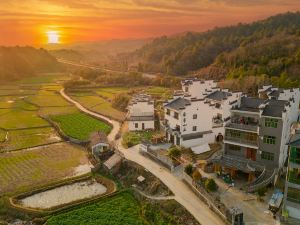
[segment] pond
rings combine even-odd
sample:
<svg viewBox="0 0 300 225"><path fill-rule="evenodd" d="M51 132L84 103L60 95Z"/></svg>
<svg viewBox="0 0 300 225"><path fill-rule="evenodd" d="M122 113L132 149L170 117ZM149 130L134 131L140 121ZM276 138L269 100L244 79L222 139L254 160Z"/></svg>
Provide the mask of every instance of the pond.
<svg viewBox="0 0 300 225"><path fill-rule="evenodd" d="M30 208L47 209L80 200L91 198L95 196L101 195L105 193L107 189L105 186L99 183L94 180L89 180L85 181L82 181L71 184L66 185L55 188L42 192L31 195L20 200L20 205Z"/></svg>

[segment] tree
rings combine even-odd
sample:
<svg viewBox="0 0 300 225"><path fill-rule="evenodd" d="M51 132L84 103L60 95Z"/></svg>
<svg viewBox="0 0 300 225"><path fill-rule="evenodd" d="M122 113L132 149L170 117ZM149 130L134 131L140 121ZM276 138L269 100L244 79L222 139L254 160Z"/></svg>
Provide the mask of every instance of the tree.
<svg viewBox="0 0 300 225"><path fill-rule="evenodd" d="M210 178L206 180L205 183L205 189L210 192L215 192L218 188L218 187L214 179Z"/></svg>
<svg viewBox="0 0 300 225"><path fill-rule="evenodd" d="M181 156L181 152L180 148L179 148L176 146L170 148L168 153L169 157L174 158L179 158Z"/></svg>
<svg viewBox="0 0 300 225"><path fill-rule="evenodd" d="M194 181L198 182L202 177L201 173L196 169L193 173L192 176L194 180Z"/></svg>
<svg viewBox="0 0 300 225"><path fill-rule="evenodd" d="M189 175L191 175L193 172L193 166L190 164L188 164L185 168L185 172Z"/></svg>

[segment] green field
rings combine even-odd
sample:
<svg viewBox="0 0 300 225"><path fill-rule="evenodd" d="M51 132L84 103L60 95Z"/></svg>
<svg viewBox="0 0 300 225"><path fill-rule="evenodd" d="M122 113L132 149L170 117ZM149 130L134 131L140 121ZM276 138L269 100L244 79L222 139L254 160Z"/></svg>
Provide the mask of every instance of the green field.
<svg viewBox="0 0 300 225"><path fill-rule="evenodd" d="M123 93L125 94L134 90L133 88L121 87L109 87L107 88L100 88L95 91L98 95L104 98L111 100L113 99L115 95L119 94L123 94Z"/></svg>
<svg viewBox="0 0 300 225"><path fill-rule="evenodd" d="M74 106L66 106L62 107L43 107L38 110L39 115L47 117L53 115L59 115L70 114L75 113L80 111Z"/></svg>
<svg viewBox="0 0 300 225"><path fill-rule="evenodd" d="M170 88L158 87L151 87L146 90L146 93L151 95L153 98L157 98L160 99L165 100L171 97L172 95L172 90Z"/></svg>
<svg viewBox="0 0 300 225"><path fill-rule="evenodd" d="M148 224L141 215L139 204L135 198L129 193L125 192L117 195L103 200L93 204L80 208L74 210L69 212L57 215L50 218L47 222L48 225L74 225L78 224L79 225L83 224L88 225L139 225L148 225Z"/></svg>
<svg viewBox="0 0 300 225"><path fill-rule="evenodd" d="M7 132L1 129L0 130L0 142L3 142L5 141L6 133ZM1 146L1 143L0 144Z"/></svg>
<svg viewBox="0 0 300 225"><path fill-rule="evenodd" d="M9 151L18 149L22 149L51 143L55 143L61 140L60 138L52 127L48 127L50 128L38 128L34 129L16 130L12 130L8 131L8 139L0 144L0 152L3 151ZM1 140L1 129L0 131L0 142Z"/></svg>
<svg viewBox="0 0 300 225"><path fill-rule="evenodd" d="M67 136L80 140L88 140L89 137L92 132L97 131L101 131L107 134L111 131L111 126L101 121L82 113L73 113L75 114L58 115L54 115L50 116L50 119L56 123Z"/></svg>
<svg viewBox="0 0 300 225"><path fill-rule="evenodd" d="M108 101L103 98L100 97L95 95L85 95L77 96L72 95L72 98L77 101L81 103L82 105L90 110L119 121L123 121L125 118L126 114L112 107L111 102Z"/></svg>
<svg viewBox="0 0 300 225"><path fill-rule="evenodd" d="M39 117L35 111L26 111L18 109L12 109L7 111L7 109L0 109L0 128L7 129L13 129L28 128L37 127L50 126L47 121L46 121Z"/></svg>
<svg viewBox="0 0 300 225"><path fill-rule="evenodd" d="M42 89L36 95L30 96L27 98L25 99L31 103L40 107L44 107L59 106L59 107L68 106L71 104L65 100L60 94L54 91L50 91Z"/></svg>
<svg viewBox="0 0 300 225"><path fill-rule="evenodd" d="M0 162L0 193L19 191L27 191L39 185L43 185L47 183L65 178L65 177L73 175L75 167L88 162L85 151L80 147L64 143L59 143L30 150L16 151L18 152L1 153Z"/></svg>

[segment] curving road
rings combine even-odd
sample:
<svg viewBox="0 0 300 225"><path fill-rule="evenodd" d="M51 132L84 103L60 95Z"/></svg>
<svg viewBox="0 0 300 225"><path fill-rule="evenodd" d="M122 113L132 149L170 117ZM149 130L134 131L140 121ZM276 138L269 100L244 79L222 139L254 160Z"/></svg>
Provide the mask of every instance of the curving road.
<svg viewBox="0 0 300 225"><path fill-rule="evenodd" d="M202 225L221 225L225 223L214 213L209 209L207 205L200 200L197 196L185 183L170 172L170 171L156 163L150 159L143 156L139 153L139 145L133 147L128 149L123 148L121 144L120 138L117 142L118 149L123 153L125 158L135 162L142 166L149 171L158 178L172 191L174 195L174 199L187 209ZM120 123L116 121L110 119L97 113L91 111L82 106L81 104L75 101L65 94L64 89L59 92L65 99L72 103L80 110L95 117L99 118L106 121L111 124L112 124L113 128L111 132L108 137L109 141L114 141L117 134L120 128Z"/></svg>

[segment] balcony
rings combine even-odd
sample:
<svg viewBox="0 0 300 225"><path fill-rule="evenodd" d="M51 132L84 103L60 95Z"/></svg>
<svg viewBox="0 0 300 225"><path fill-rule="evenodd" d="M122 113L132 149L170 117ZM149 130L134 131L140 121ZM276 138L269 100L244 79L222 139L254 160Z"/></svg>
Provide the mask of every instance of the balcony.
<svg viewBox="0 0 300 225"><path fill-rule="evenodd" d="M240 137L225 136L225 141L231 141L236 143L249 145L254 146L258 147L256 146L258 146L258 142L256 138L256 140L247 139Z"/></svg>
<svg viewBox="0 0 300 225"><path fill-rule="evenodd" d="M298 189L292 188L288 188L287 196L287 200L291 202L293 202L299 204L300 204L300 190Z"/></svg>
<svg viewBox="0 0 300 225"><path fill-rule="evenodd" d="M292 183L300 185L300 174L293 171L289 171L288 176L288 181Z"/></svg>
<svg viewBox="0 0 300 225"><path fill-rule="evenodd" d="M245 117L235 116L231 118L231 121L227 122L225 126L225 127L230 128L244 130L256 132L258 132L258 124L259 126L258 120L254 119L256 118Z"/></svg>
<svg viewBox="0 0 300 225"><path fill-rule="evenodd" d="M290 157L289 159L291 163L300 164L300 150L298 148L292 147L290 151Z"/></svg>

